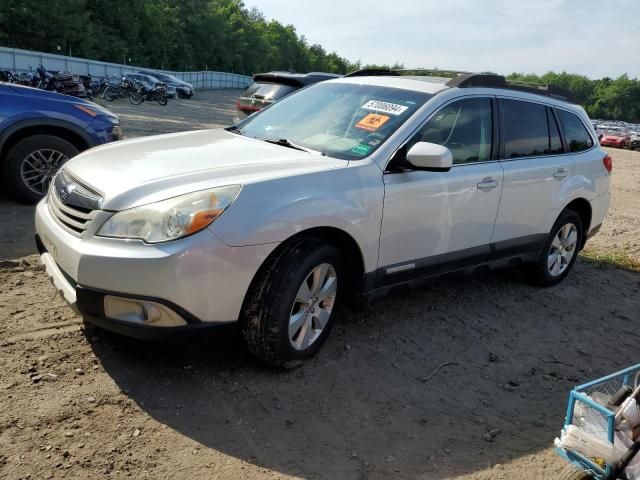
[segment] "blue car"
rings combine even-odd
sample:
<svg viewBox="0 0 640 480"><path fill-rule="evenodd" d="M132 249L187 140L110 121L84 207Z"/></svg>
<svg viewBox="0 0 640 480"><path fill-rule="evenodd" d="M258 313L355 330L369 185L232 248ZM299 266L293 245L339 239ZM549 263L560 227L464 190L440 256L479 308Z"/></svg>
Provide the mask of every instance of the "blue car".
<svg viewBox="0 0 640 480"><path fill-rule="evenodd" d="M6 189L10 190L18 200L34 204L46 194L51 180L60 167L69 159L82 151L101 144L122 139L122 130L118 117L107 109L86 100L24 86L0 82L0 177Z"/></svg>

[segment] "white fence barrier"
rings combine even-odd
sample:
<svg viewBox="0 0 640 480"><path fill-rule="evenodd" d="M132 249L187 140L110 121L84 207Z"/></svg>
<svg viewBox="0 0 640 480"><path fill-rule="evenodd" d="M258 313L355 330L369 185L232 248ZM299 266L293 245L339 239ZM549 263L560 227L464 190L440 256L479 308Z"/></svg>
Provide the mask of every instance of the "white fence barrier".
<svg viewBox="0 0 640 480"><path fill-rule="evenodd" d="M97 78L115 75L121 76L126 73L133 73L141 70L150 71L154 70L128 65L111 63L53 54L16 49L0 47L0 70L9 70L19 73L31 71L35 73L37 67L42 64L47 70L62 71L67 71L74 74L84 75L89 74ZM244 88L253 82L250 76L224 72L208 71L199 71L177 72L160 70L175 76L193 85L195 89L236 88Z"/></svg>

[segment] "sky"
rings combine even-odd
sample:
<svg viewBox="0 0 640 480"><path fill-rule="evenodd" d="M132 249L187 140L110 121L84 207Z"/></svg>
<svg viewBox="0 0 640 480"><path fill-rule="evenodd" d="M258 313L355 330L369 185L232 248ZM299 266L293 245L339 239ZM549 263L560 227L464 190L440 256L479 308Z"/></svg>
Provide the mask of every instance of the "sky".
<svg viewBox="0 0 640 480"><path fill-rule="evenodd" d="M310 44L319 43L328 51L334 51L352 61L360 59L363 63L390 64L400 62L407 68L435 68L468 71L491 71L503 74L517 72L542 74L550 70L582 74L591 78L616 77L624 73L640 78L640 0L292 0L244 0L246 7L257 7L267 18L294 25L299 35L304 35Z"/></svg>

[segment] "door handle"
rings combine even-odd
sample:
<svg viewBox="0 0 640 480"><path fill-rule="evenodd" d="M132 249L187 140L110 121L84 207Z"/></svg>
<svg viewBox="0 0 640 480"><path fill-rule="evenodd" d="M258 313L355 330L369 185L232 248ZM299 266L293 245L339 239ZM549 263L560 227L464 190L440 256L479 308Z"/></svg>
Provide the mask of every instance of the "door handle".
<svg viewBox="0 0 640 480"><path fill-rule="evenodd" d="M479 183L477 185L478 189L485 191L491 190L497 187L498 186L498 182L495 178L488 177L484 179Z"/></svg>
<svg viewBox="0 0 640 480"><path fill-rule="evenodd" d="M553 173L553 177L557 179L562 179L567 177L569 173L569 172L567 169L563 168L559 168Z"/></svg>

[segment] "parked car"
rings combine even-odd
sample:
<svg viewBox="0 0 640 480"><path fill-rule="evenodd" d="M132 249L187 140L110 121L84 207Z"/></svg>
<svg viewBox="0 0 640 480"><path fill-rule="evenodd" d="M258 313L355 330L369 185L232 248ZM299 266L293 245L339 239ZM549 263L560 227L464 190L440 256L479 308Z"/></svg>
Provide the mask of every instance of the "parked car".
<svg viewBox="0 0 640 480"><path fill-rule="evenodd" d="M91 102L70 96L14 84L0 83L0 172L5 188L13 192L16 197L25 202L34 203L39 200L47 193L50 181L59 169L66 161L80 152L94 146L122 138L122 131L118 117L109 111Z"/></svg>
<svg viewBox="0 0 640 480"><path fill-rule="evenodd" d="M141 83L145 91L153 91L160 82L166 89L166 98L176 98L177 92L175 86L167 84L163 81L154 76L140 73L129 73L124 76L130 80L132 80Z"/></svg>
<svg viewBox="0 0 640 480"><path fill-rule="evenodd" d="M628 135L624 133L607 133L602 136L600 140L600 145L605 146L619 148L626 148L630 140Z"/></svg>
<svg viewBox="0 0 640 480"><path fill-rule="evenodd" d="M86 320L109 330L146 338L238 322L250 352L270 363L291 368L314 355L326 339L340 305L355 306L400 287L452 272L470 272L509 265L521 265L529 281L542 286L556 285L568 275L587 239L598 231L608 209L612 158L599 146L587 114L580 106L560 98L564 90L548 86L545 90L511 84L498 75L461 75L447 81L433 77L368 76L362 71L357 76L328 80L298 91L232 127L135 139L91 150L69 161L56 177L51 192L37 207L35 221L41 258L54 284Z"/></svg>
<svg viewBox="0 0 640 480"><path fill-rule="evenodd" d="M194 94L194 86L172 75L160 72L141 71L139 73L148 75L156 78L166 84L170 90L175 90L179 99L190 99Z"/></svg>
<svg viewBox="0 0 640 480"><path fill-rule="evenodd" d="M634 133L630 138L629 144L629 148L635 150L640 149L640 133Z"/></svg>
<svg viewBox="0 0 640 480"><path fill-rule="evenodd" d="M254 83L245 90L238 99L236 103L238 116L237 121L242 119L283 98L296 90L315 83L339 77L339 75L319 72L313 72L306 74L283 72L268 72L270 73L255 74L253 77Z"/></svg>

